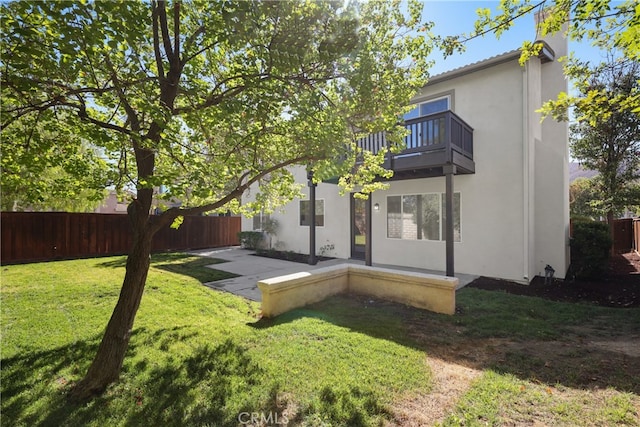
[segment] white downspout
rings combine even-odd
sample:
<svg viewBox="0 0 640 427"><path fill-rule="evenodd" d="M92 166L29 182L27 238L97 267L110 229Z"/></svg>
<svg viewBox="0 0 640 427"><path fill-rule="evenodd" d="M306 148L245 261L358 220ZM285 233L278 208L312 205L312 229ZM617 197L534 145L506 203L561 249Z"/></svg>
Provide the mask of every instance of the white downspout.
<svg viewBox="0 0 640 427"><path fill-rule="evenodd" d="M529 149L528 136L529 132L528 109L528 71L529 65L528 63L523 67L522 78L522 125L523 173L523 278L529 282L529 258L530 222L529 174Z"/></svg>

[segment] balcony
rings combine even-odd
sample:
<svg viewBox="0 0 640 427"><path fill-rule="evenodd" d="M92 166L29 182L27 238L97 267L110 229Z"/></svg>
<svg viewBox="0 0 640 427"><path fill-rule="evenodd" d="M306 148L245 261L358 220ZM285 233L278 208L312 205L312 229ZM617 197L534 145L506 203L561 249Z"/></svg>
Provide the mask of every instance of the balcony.
<svg viewBox="0 0 640 427"><path fill-rule="evenodd" d="M473 158L473 129L459 117L450 110L409 120L404 123L404 127L411 133L405 137L406 148L400 153L396 154L389 153L383 167L395 171L393 180L438 176L443 176L443 167L447 165L456 165L458 174L470 174L475 173L475 164ZM359 146L374 153L386 146L385 133L379 132L368 136L358 141Z"/></svg>

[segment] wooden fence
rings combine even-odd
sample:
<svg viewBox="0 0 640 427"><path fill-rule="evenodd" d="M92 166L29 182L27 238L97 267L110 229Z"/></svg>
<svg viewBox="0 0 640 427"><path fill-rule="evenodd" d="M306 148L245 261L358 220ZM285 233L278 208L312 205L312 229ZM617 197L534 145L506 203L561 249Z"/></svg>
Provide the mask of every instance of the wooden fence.
<svg viewBox="0 0 640 427"><path fill-rule="evenodd" d="M633 218L626 218L624 219L618 219L613 221L613 249L614 253L626 253L631 251L633 247L633 240L634 236L633 231Z"/></svg>
<svg viewBox="0 0 640 427"><path fill-rule="evenodd" d="M613 223L613 238L612 253L625 253L629 252L633 249L640 252L639 246L640 244L640 219L625 218L623 219L616 219ZM573 236L573 219L570 222L570 236Z"/></svg>
<svg viewBox="0 0 640 427"><path fill-rule="evenodd" d="M1 246L0 260L3 265L15 263L126 254L131 246L131 230L128 216L120 214L70 213L61 212L1 212ZM154 236L152 251L157 252L176 250L198 249L237 245L239 244L237 233L241 230L241 217L221 217L187 216L178 230L166 226Z"/></svg>

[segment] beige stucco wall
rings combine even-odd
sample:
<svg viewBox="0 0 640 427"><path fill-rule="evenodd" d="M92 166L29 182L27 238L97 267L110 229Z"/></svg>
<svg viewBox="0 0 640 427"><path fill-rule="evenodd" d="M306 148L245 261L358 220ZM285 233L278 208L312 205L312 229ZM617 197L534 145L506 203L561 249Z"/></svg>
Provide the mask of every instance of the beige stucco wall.
<svg viewBox="0 0 640 427"><path fill-rule="evenodd" d="M339 196L338 187L333 184L321 183L316 186L316 200L324 200L325 211L324 216L324 226L316 226L316 253L320 254L321 248L331 245L335 246L327 255L339 258L350 258L350 247L349 196ZM272 246L280 250L294 251L300 253L309 253L309 227L299 225L299 203L300 199L296 198L284 207L277 210L270 216L278 221L279 227L277 235L272 238ZM309 196L309 189L307 185L306 171L305 167L292 167L291 171L294 175L296 181L305 185L302 191L307 201ZM242 217L242 230L251 230L253 226L253 219ZM250 192L244 199L248 200L254 192Z"/></svg>
<svg viewBox="0 0 640 427"><path fill-rule="evenodd" d="M535 245L534 274L544 275L545 264L550 264L555 270L555 276L563 278L569 266L569 183L568 124L564 122L556 122L550 116L541 123L541 140L535 145L535 159L536 163L535 180L536 185L535 198ZM562 73L562 64L557 61L542 65L541 78L541 95L542 101L556 98L559 92L567 92L568 84ZM557 59L568 54L567 41L561 33L545 39L555 53Z"/></svg>
<svg viewBox="0 0 640 427"><path fill-rule="evenodd" d="M453 93L453 111L474 128L474 158L477 172L472 175L458 175L454 177L454 192L461 192L461 241L454 244L456 272L485 275L524 282L523 251L524 231L522 194L523 184L522 162L523 154L523 109L522 70L515 60L454 79L427 86L417 98L421 100L446 92ZM387 239L386 234L386 199L389 195L445 192L445 181L444 177L392 182L388 190L374 194L373 203L380 203L381 209L373 215L373 261L378 262L441 270L445 270L445 241Z"/></svg>
<svg viewBox="0 0 640 427"><path fill-rule="evenodd" d="M527 283L536 275L544 275L544 268L548 263L555 269L557 277L564 277L568 264L568 168L567 125L547 119L541 124L537 111L543 102L556 97L558 92L567 88L559 63L542 63L535 57L523 68L513 59L449 79L436 79L417 95L416 102L446 94L451 95L452 110L474 128L474 155L476 174L454 176L454 191L461 193L461 241L454 244L456 272L490 276ZM387 239L387 196L408 194L445 193L444 177L431 178L390 182L388 189L374 193L372 203L381 207L372 214L373 262L438 270L445 270L445 241ZM325 202L325 226L317 228L316 249L328 244L334 244L333 256L347 259L350 255L350 205L348 196L339 196L337 186L330 184L319 184L315 196ZM274 215L281 225L277 239L281 248L305 253L309 251L309 227L299 225L299 203L295 199L285 210ZM566 42L560 38L549 41L557 57L566 53ZM301 168L294 170L297 181L306 183L306 172ZM242 229L251 229L251 220L244 220Z"/></svg>

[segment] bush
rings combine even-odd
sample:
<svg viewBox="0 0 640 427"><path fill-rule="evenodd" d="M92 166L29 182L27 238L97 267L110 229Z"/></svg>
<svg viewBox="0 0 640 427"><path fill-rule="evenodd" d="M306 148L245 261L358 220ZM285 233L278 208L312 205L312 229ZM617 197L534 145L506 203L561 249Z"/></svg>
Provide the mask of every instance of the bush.
<svg viewBox="0 0 640 427"><path fill-rule="evenodd" d="M242 231L238 233L238 237L242 247L246 249L250 249L257 250L261 245L262 240L263 242L264 237L263 233L258 231Z"/></svg>
<svg viewBox="0 0 640 427"><path fill-rule="evenodd" d="M573 228L573 236L571 240L571 256L573 272L577 278L595 278L601 275L605 271L609 257L612 240L610 236L609 226L607 224L598 222L587 222L579 221L574 223Z"/></svg>

